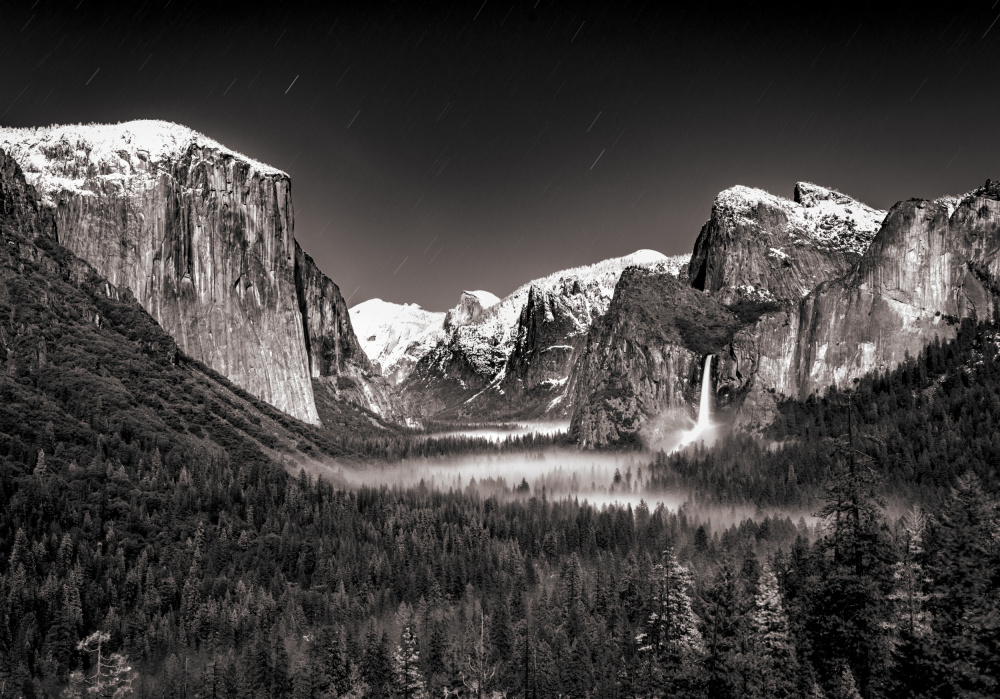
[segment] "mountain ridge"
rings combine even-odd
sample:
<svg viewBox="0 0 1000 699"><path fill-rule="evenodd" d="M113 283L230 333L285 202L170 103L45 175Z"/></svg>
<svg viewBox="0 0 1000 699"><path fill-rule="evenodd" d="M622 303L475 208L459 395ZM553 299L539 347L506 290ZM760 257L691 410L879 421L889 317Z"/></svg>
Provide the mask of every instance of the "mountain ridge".
<svg viewBox="0 0 1000 699"><path fill-rule="evenodd" d="M890 371L931 342L952 339L962 318L989 318L997 310L1000 285L1000 184L991 181L964 196L899 202L887 212L865 248L860 250L879 212L833 190L800 182L794 203L743 186L723 191L713 204L712 217L701 231L689 270L690 284L705 295L705 303L719 302L741 322L727 343L703 347L699 355L717 354L712 378L722 418L751 431L766 427L776 414L776 399L782 395L799 400L824 392L832 385L842 388L868 373ZM588 446L627 443L669 411L691 421L695 408L690 391L674 391L670 400L622 403L619 397L651 395L646 388L663 380L655 366L630 365L608 370L592 363L575 368L581 386L602 386L617 376L614 400L595 413L594 401L578 392L572 430L580 443ZM624 350L631 342L640 356L675 351L685 343L628 328L610 315L627 307L616 299L601 327L613 329L598 342ZM812 233L803 229L795 207L814 208L820 202ZM766 254L780 236L793 244L786 255ZM847 209L867 213L862 225L844 223ZM671 381L692 375L690 356ZM843 235L832 246L829 237Z"/></svg>
<svg viewBox="0 0 1000 699"><path fill-rule="evenodd" d="M687 256L668 257L651 250L640 250L633 254L556 272L524 284L485 310L475 322L458 325L415 365L413 372L402 384L403 395L413 411L462 420L481 417L566 417L570 401L566 400L572 366L593 321L606 310L621 272L631 266L653 267L677 274L687 262ZM537 371L528 368L545 365Z"/></svg>
<svg viewBox="0 0 1000 699"><path fill-rule="evenodd" d="M348 391L345 397L388 417L397 415L397 406L357 344L339 288L317 269L295 241L290 177L282 171L244 156L189 128L163 121L147 120L115 124L54 126L37 129L0 129L0 146L7 147L55 214L60 242L114 283L132 289L140 303L176 339L184 351L281 410L318 425L313 381L343 375L362 390ZM339 382L332 380L332 389L339 396Z"/></svg>

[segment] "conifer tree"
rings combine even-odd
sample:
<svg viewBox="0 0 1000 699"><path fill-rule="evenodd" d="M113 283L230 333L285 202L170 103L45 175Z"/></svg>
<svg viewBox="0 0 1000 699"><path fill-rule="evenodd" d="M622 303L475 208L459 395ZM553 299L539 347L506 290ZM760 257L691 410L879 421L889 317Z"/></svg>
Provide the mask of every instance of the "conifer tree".
<svg viewBox="0 0 1000 699"><path fill-rule="evenodd" d="M794 696L796 687L797 666L795 649L789 632L789 624L780 593L776 576L769 565L763 565L755 598L755 609L752 617L754 634L754 652L759 658L756 675L747 696L777 699Z"/></svg>
<svg viewBox="0 0 1000 699"><path fill-rule="evenodd" d="M814 652L823 666L822 673L829 677L841 672L840 666L845 660L861 695L867 699L883 696L891 673L893 606L889 597L893 588L893 567L896 561L896 553L882 514L882 502L876 491L881 480L872 465L875 459L856 445L853 428L853 406L848 402L849 434L838 443L834 473L826 492L826 503L819 513L827 525L825 536L817 543L818 564L824 567L822 585L813 592L810 627Z"/></svg>
<svg viewBox="0 0 1000 699"><path fill-rule="evenodd" d="M490 696L489 689L497 674L497 665L491 662L491 641L489 635L489 621L477 599L473 606L473 612L468 624L467 635L468 642L464 650L463 675L463 684L476 699L481 699L485 696Z"/></svg>
<svg viewBox="0 0 1000 699"><path fill-rule="evenodd" d="M86 676L87 694L97 697L119 699L132 693L132 686L136 676L126 657L120 653L107 653L106 647L110 637L106 632L98 631L88 636L78 644L78 650L86 654L94 656L94 664L90 675Z"/></svg>
<svg viewBox="0 0 1000 699"><path fill-rule="evenodd" d="M652 576L652 593L648 614L642 629L637 635L638 650L643 659L645 682L644 691L684 696L697 693L697 685L702 675L700 665L704 648L703 640L699 629L700 621L693 610L690 592L692 581L691 572L678 562L672 549L664 552L664 562L654 565Z"/></svg>
<svg viewBox="0 0 1000 699"><path fill-rule="evenodd" d="M742 584L732 562L727 560L717 573L714 582L704 593L703 605L706 678L708 695L722 699L735 698L743 695L745 669L744 650L749 641L749 603Z"/></svg>
<svg viewBox="0 0 1000 699"><path fill-rule="evenodd" d="M400 639L393 657L393 663L398 691L398 696L402 699L423 699L427 698L426 684L420 669L420 657L416 637L413 631L412 618L402 628Z"/></svg>
<svg viewBox="0 0 1000 699"><path fill-rule="evenodd" d="M957 479L951 495L929 521L926 530L926 571L931 580L931 593L927 601L930 631L923 649L923 663L932 670L924 680L938 695L969 696L990 696L1000 691L1000 631L1000 514L996 500L984 493L977 476L966 474Z"/></svg>
<svg viewBox="0 0 1000 699"><path fill-rule="evenodd" d="M389 647L389 641L385 631L379 636L372 625L366 637L364 654L361 666L361 678L367 686L365 696L374 699L388 699L392 698L395 681Z"/></svg>
<svg viewBox="0 0 1000 699"><path fill-rule="evenodd" d="M897 605L900 631L906 637L920 637L928 630L925 607L928 597L923 589L924 575L921 560L923 556L923 538L926 525L926 517L917 503L903 515L900 547L901 556L894 569L895 588L890 597Z"/></svg>

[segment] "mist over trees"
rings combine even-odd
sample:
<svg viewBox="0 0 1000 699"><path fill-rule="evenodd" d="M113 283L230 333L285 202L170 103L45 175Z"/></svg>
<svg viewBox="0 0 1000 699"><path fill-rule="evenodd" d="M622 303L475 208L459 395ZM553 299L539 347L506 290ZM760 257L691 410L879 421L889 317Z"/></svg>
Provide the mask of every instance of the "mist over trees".
<svg viewBox="0 0 1000 699"><path fill-rule="evenodd" d="M716 528L687 510L595 508L537 497L508 501L418 488L341 491L324 482L262 466L212 462L176 469L164 464L155 450L127 466L100 458L75 469L32 468L5 458L2 483L10 504L0 516L4 565L0 585L0 682L5 696L82 696L88 683L111 697L113 677L127 675L134 695L161 697L327 697L517 696L862 697L990 695L997 685L998 505L974 474L961 475L938 504L890 521L878 505L878 483L870 463L852 469L847 454L838 455L818 528L774 517Z"/></svg>

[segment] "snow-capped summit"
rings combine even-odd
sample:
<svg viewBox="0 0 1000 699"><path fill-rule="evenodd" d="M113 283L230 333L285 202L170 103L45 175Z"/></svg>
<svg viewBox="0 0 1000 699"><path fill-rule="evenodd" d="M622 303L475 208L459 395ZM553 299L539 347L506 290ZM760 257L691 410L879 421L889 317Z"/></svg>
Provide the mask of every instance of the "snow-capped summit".
<svg viewBox="0 0 1000 699"><path fill-rule="evenodd" d="M583 343L593 321L608 310L618 279L626 268L640 266L676 275L689 264L689 256L668 257L652 250L640 250L629 255L557 272L525 284L489 307L479 310L479 298L466 291L458 308L451 310L444 325L449 335L420 362L409 389L424 392L420 402L437 410L446 409L460 396L459 403L474 406L477 399L487 400L517 392L523 395L540 387L545 388L536 398L552 408L566 409L558 399L565 391L575 353Z"/></svg>
<svg viewBox="0 0 1000 699"><path fill-rule="evenodd" d="M75 194L90 194L96 181L120 185L127 179L153 175L163 164L183 158L194 146L237 159L262 174L284 176L284 172L239 153L186 126L159 120L136 120L114 124L83 124L20 128L0 127L0 148L8 150L21 166L27 180L37 188L45 201L51 204L60 191L66 190Z"/></svg>
<svg viewBox="0 0 1000 699"><path fill-rule="evenodd" d="M475 297L483 308L486 309L500 302L500 298L490 292L482 290L477 290L475 291L464 291L463 294L467 294Z"/></svg>
<svg viewBox="0 0 1000 699"><path fill-rule="evenodd" d="M592 264L560 271L524 284L493 306L479 323L463 328L459 334L459 344L469 352L470 358L482 359L495 354L492 348L500 347L509 348L513 346L519 318L532 290L537 294L544 293L557 296L571 293L582 294L586 300L585 313L575 320L581 334L585 334L593 319L606 311L621 273L627 268L634 266L657 268L675 274L687 265L690 259L689 255L669 257L652 250L640 250L629 255L605 260ZM489 352L481 351L488 346Z"/></svg>
<svg viewBox="0 0 1000 699"><path fill-rule="evenodd" d="M787 226L810 241L828 248L848 253L861 254L868 246L888 212L875 209L840 192L807 182L798 182L795 187L794 201L779 197L761 189L737 185L719 193L713 208L727 213L741 222L756 222L757 210L761 204L784 212L788 220Z"/></svg>
<svg viewBox="0 0 1000 699"><path fill-rule="evenodd" d="M368 357L379 364L384 376L397 383L407 376L413 365L445 337L444 323L445 313L428 311L415 304L398 304L375 298L356 305L349 309L352 324L359 341Z"/></svg>
<svg viewBox="0 0 1000 699"><path fill-rule="evenodd" d="M501 301L498 296L486 291L481 290L477 291L463 291L458 305L447 312L444 323L446 330L451 331L462 326L478 323L485 315L488 310Z"/></svg>
<svg viewBox="0 0 1000 699"><path fill-rule="evenodd" d="M843 277L868 248L881 226L886 214L835 190L800 181L795 187L794 200L779 197L757 188L735 186L718 193L710 217L697 238L688 277L695 288L714 292L721 291L728 302L740 299L784 302L797 301L823 281Z"/></svg>

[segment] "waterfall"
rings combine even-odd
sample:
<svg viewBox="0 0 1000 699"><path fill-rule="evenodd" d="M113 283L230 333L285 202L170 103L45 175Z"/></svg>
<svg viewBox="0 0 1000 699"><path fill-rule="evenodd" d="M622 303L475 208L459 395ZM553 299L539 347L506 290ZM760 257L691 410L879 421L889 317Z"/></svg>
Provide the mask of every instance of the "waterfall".
<svg viewBox="0 0 1000 699"><path fill-rule="evenodd" d="M703 431L710 427L711 423L711 395L712 391L711 378L711 361L714 355L707 355L705 359L698 418L696 428L699 432Z"/></svg>
<svg viewBox="0 0 1000 699"><path fill-rule="evenodd" d="M711 421L711 402L712 398L711 363L714 355L707 355L705 359L698 416L694 427L681 433L680 440L670 451L676 451L698 442L704 442L708 444L714 443L716 436L715 427Z"/></svg>

